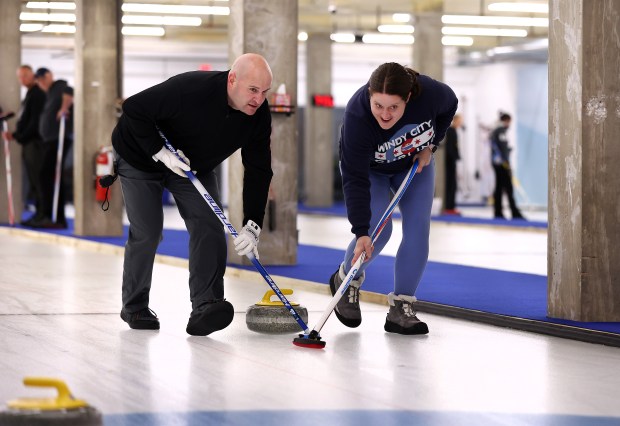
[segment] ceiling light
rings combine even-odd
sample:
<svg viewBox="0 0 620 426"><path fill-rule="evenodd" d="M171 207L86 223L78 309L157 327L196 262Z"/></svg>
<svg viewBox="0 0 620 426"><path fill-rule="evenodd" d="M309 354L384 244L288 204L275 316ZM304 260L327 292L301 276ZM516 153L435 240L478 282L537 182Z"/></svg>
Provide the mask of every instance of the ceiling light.
<svg viewBox="0 0 620 426"><path fill-rule="evenodd" d="M74 2L38 2L33 1L27 2L26 7L29 8L54 9L69 10L75 10L76 7Z"/></svg>
<svg viewBox="0 0 620 426"><path fill-rule="evenodd" d="M48 33L61 33L72 34L76 32L75 26L73 25L51 24L50 25L46 25L41 31L41 32Z"/></svg>
<svg viewBox="0 0 620 426"><path fill-rule="evenodd" d="M156 36L160 37L165 35L165 29L162 27L140 27L124 26L122 29L122 34L130 36Z"/></svg>
<svg viewBox="0 0 620 426"><path fill-rule="evenodd" d="M20 31L23 32L35 32L40 31L42 30L44 26L43 24L27 23L24 23L20 24Z"/></svg>
<svg viewBox="0 0 620 426"><path fill-rule="evenodd" d="M153 4L131 3L123 3L122 8L123 12L147 13L170 14L209 15L229 15L230 13L229 7L219 6L203 6L181 5Z"/></svg>
<svg viewBox="0 0 620 426"><path fill-rule="evenodd" d="M142 15L124 15L122 18L122 24L139 25L156 25L160 26L164 25L175 26L200 26L203 20L199 17L173 16L164 16Z"/></svg>
<svg viewBox="0 0 620 426"><path fill-rule="evenodd" d="M307 41L308 39L308 33L306 32L300 32L298 35L298 41Z"/></svg>
<svg viewBox="0 0 620 426"><path fill-rule="evenodd" d="M401 25L403 24L395 25L391 25L387 24L389 25L379 25L377 28L379 32L384 33L393 33L410 34L414 32L414 27L411 25Z"/></svg>
<svg viewBox="0 0 620 426"><path fill-rule="evenodd" d="M487 16L465 15L442 15L442 21L444 24L463 25L483 25L506 26L518 26L541 27L548 27L548 18L509 17L507 16Z"/></svg>
<svg viewBox="0 0 620 426"><path fill-rule="evenodd" d="M414 38L412 35L396 34L387 34L369 33L363 35L362 40L363 43L372 44L414 44Z"/></svg>
<svg viewBox="0 0 620 426"><path fill-rule="evenodd" d="M469 46L473 45L473 38L469 37L447 36L443 36L442 39L442 44L446 46Z"/></svg>
<svg viewBox="0 0 620 426"><path fill-rule="evenodd" d="M25 21L33 21L56 22L75 22L76 18L75 14L67 13L42 13L24 12L20 12L20 20Z"/></svg>
<svg viewBox="0 0 620 426"><path fill-rule="evenodd" d="M447 35L456 35L479 36L493 36L516 37L526 37L528 33L526 29L513 29L491 28L462 27L461 27L442 27L442 34Z"/></svg>
<svg viewBox="0 0 620 426"><path fill-rule="evenodd" d="M498 12L509 12L532 13L548 13L548 3L531 3L509 2L501 2L499 3L492 3L488 5L488 10Z"/></svg>
<svg viewBox="0 0 620 426"><path fill-rule="evenodd" d="M394 13L392 16L392 18L394 22L407 23L411 21L411 15L407 13Z"/></svg>
<svg viewBox="0 0 620 426"><path fill-rule="evenodd" d="M334 33L330 35L330 39L335 42L344 43L354 43L356 38L354 34L350 33Z"/></svg>

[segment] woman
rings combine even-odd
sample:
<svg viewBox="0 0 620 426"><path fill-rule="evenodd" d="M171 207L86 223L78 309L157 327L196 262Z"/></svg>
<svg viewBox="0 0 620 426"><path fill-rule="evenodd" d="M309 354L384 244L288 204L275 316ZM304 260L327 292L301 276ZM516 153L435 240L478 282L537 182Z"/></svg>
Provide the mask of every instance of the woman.
<svg viewBox="0 0 620 426"><path fill-rule="evenodd" d="M334 294L361 253L365 251L367 260L351 282L347 295L343 296L335 308L336 315L343 324L349 327L357 327L362 322L359 301L359 289L364 279L364 271L372 262L373 250L378 255L389 240L393 228L390 220L373 246L370 235L390 201L390 191L397 190L416 158L419 163L417 175L399 202L403 225L403 237L395 260L394 273L394 290L388 296L390 307L384 327L386 331L403 334L428 334L428 326L417 318L413 305L416 300L414 296L427 262L429 249L430 216L433 199L435 170L433 153L444 136L457 109L458 101L453 91L446 85L397 63L384 63L373 72L368 82L353 95L346 107L340 138L340 164L348 218L355 236L349 245L343 262L330 279L330 291Z"/></svg>

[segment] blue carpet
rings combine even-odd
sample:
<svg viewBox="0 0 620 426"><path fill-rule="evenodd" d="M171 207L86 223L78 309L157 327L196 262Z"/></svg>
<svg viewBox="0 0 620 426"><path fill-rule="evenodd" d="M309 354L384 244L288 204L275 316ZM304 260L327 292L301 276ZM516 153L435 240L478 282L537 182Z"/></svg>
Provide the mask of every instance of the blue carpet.
<svg viewBox="0 0 620 426"><path fill-rule="evenodd" d="M584 329L620 334L620 323L602 322L574 322L546 317L547 277L539 275L501 271L490 269L436 262L429 262L416 295L419 300L493 314L571 326ZM271 276L282 276L326 284L344 255L344 250L339 250L307 245L299 245L296 265L288 266L264 265ZM378 256L371 267L366 270L367 277L364 283L364 290L382 294L386 294L393 290L393 256ZM159 254L188 259L189 236L186 231L165 229L163 233L163 239L158 249ZM128 229L125 225L123 237L75 237L87 240L120 246L124 246L127 238ZM73 222L69 219L69 228L65 230L50 230L46 232L73 237ZM238 268L254 270L253 266L230 265Z"/></svg>

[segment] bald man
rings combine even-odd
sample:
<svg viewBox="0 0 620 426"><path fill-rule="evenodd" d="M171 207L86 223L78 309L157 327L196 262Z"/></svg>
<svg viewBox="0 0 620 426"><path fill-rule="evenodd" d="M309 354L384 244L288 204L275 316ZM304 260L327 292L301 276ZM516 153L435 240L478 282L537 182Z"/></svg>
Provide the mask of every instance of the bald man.
<svg viewBox="0 0 620 426"><path fill-rule="evenodd" d="M221 223L186 176L189 167L166 149L158 132L159 128L179 152L214 199L221 206L215 168L240 148L244 168L243 209L243 228L235 240L237 252L242 256L252 251L257 255L258 240L264 217L268 191L272 176L270 143L271 115L265 98L272 85L272 73L266 60L258 54L244 54L235 60L229 71L197 71L181 74L128 98L123 104L123 113L112 135L126 210L130 225L124 260L121 318L133 329L159 329L159 320L148 304L154 258L161 236L163 225L162 198L164 188L171 192L189 233L189 284L192 309L186 329L188 334L204 336L228 326L234 317L233 307L224 297L224 277L227 253L225 232Z"/></svg>

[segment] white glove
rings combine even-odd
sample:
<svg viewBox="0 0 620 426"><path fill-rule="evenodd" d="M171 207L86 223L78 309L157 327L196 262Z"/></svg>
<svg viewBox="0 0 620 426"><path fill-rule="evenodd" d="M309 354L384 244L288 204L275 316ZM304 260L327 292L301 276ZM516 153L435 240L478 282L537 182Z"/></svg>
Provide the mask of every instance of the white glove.
<svg viewBox="0 0 620 426"><path fill-rule="evenodd" d="M257 247L259 240L261 229L256 223L251 220L249 220L238 235L234 240L235 249L240 256L244 256L252 251L257 260L259 257Z"/></svg>
<svg viewBox="0 0 620 426"><path fill-rule="evenodd" d="M173 172L182 177L188 178L184 171L190 171L190 163L189 159L185 156L181 150L176 150L179 157L183 159L183 161L179 160L176 155L171 152L164 146L159 152L152 156L154 161L160 161Z"/></svg>

